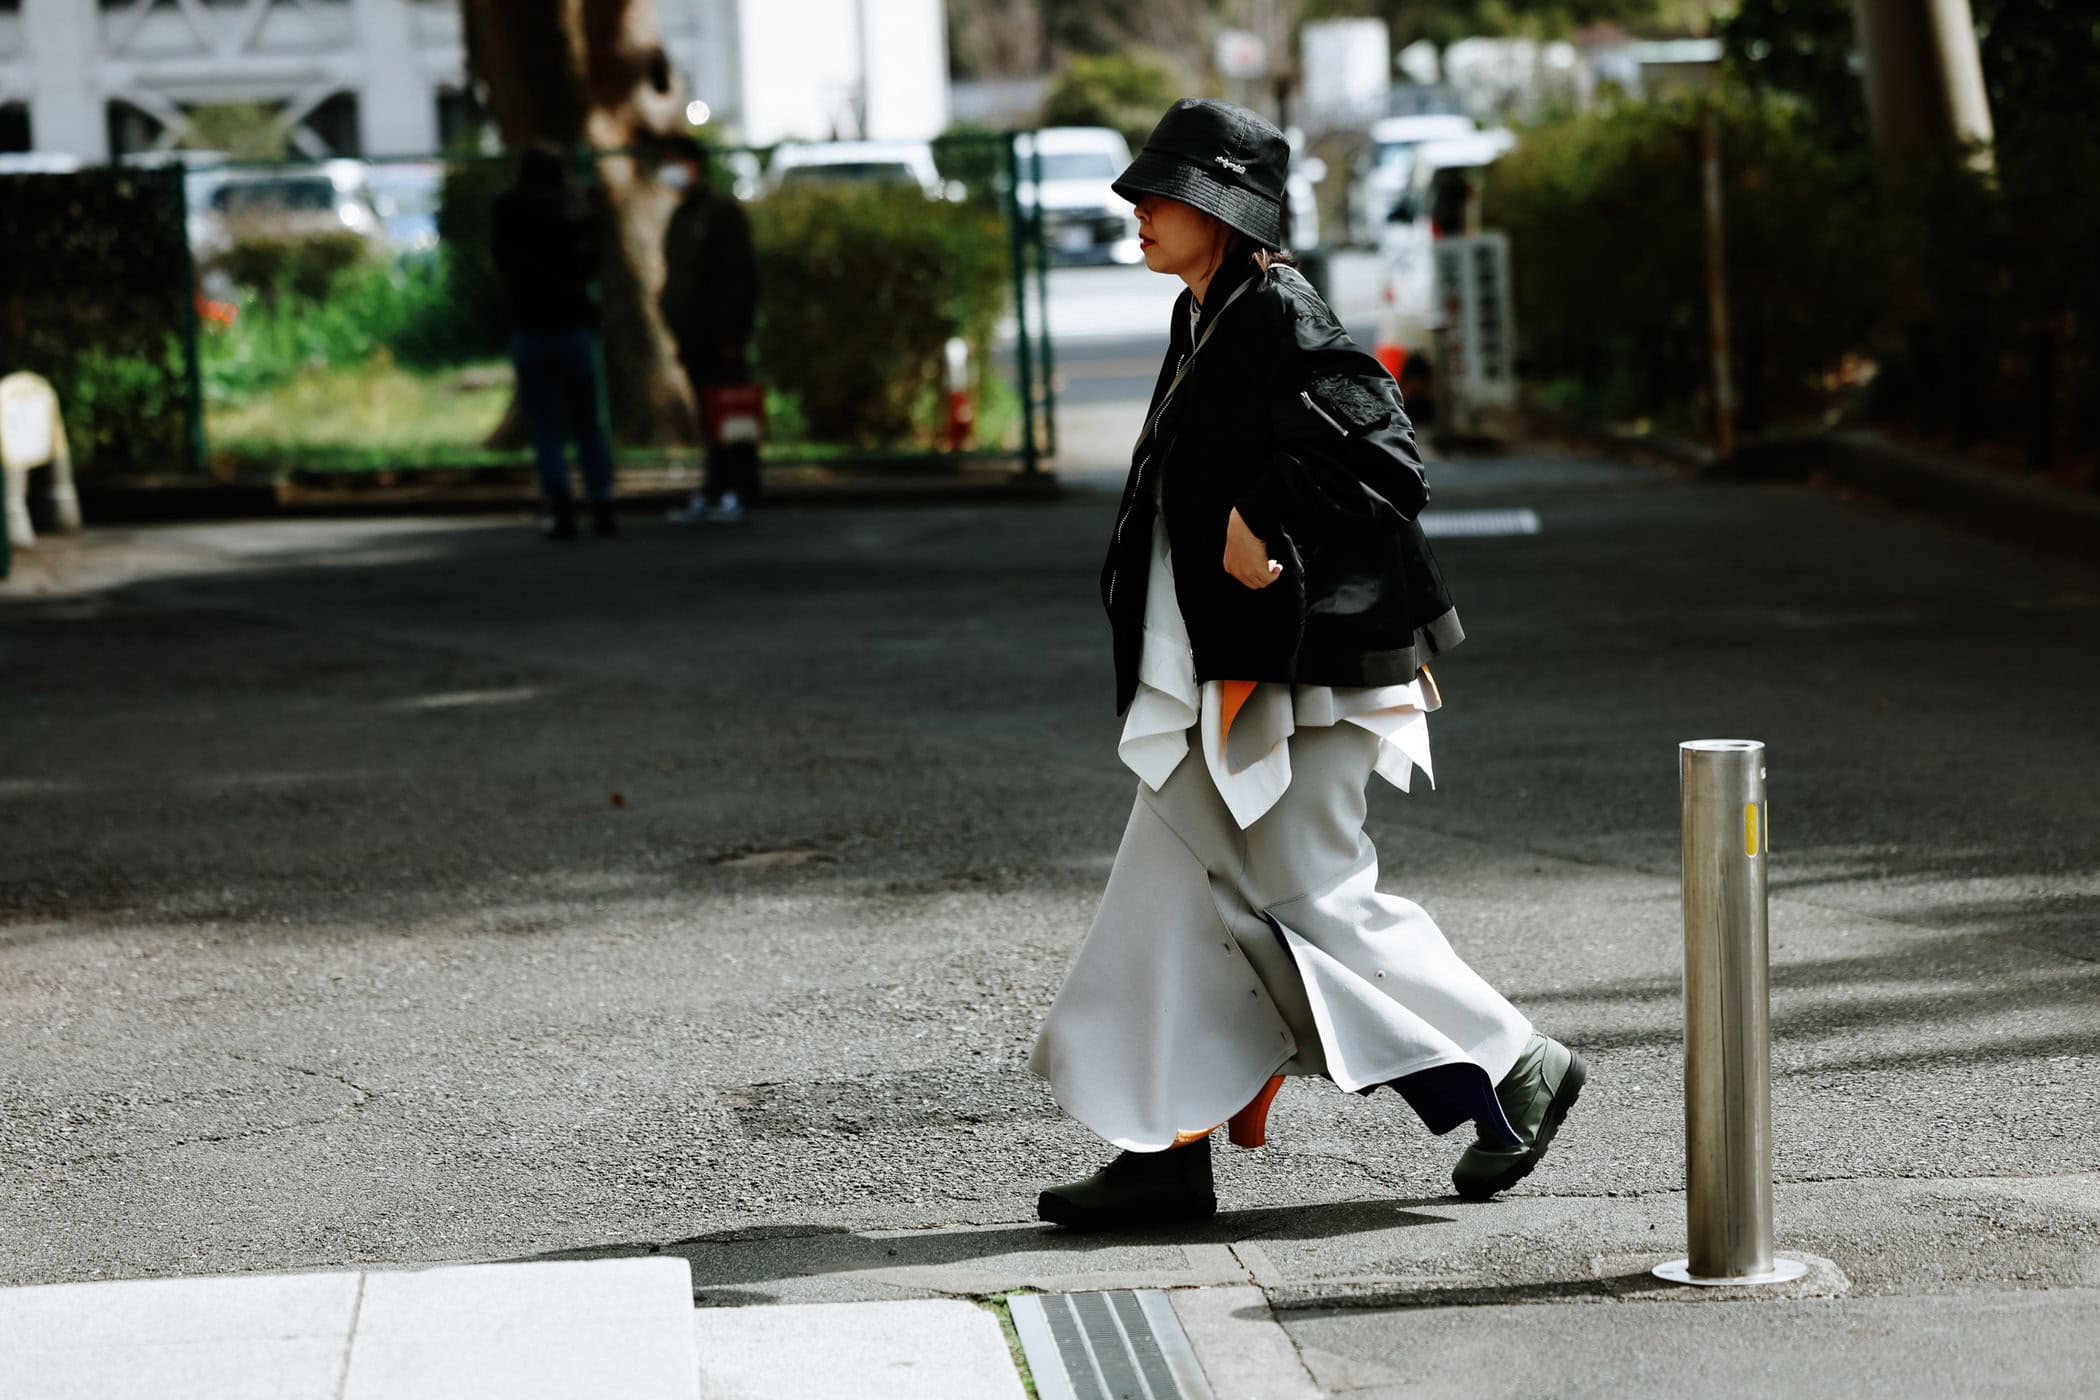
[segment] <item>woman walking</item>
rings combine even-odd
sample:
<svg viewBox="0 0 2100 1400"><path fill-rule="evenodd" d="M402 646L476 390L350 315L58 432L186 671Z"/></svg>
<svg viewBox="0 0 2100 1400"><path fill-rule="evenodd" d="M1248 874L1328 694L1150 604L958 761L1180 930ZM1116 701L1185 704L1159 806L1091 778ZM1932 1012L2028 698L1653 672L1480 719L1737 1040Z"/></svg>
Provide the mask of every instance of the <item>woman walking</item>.
<svg viewBox="0 0 2100 1400"><path fill-rule="evenodd" d="M1223 1123L1237 1145L1260 1146L1268 1107L1285 1075L1323 1075L1350 1092L1396 1089L1435 1134L1471 1121L1478 1134L1452 1174L1460 1195L1483 1200L1530 1173L1585 1080L1583 1060L1542 1034L1458 957L1420 906L1378 891L1376 854L1362 830L1373 771L1405 791L1415 770L1431 777L1426 718L1441 702L1425 664L1464 635L1415 518L1429 495L1414 435L1390 376L1346 336L1312 286L1282 257L1288 142L1270 123L1244 108L1193 98L1175 104L1114 187L1136 205L1146 266L1187 283L1113 531L1101 585L1114 636L1121 757L1142 781L1096 920L1040 1032L1031 1061L1066 1110L1123 1152L1095 1175L1041 1193L1043 1220L1098 1230L1206 1218L1215 1212L1208 1138Z"/></svg>

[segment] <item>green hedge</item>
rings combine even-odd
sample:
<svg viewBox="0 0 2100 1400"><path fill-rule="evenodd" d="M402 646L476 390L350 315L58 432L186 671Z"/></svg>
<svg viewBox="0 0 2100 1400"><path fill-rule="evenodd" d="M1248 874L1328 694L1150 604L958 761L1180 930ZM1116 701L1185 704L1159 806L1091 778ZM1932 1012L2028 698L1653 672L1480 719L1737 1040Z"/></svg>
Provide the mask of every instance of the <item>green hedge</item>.
<svg viewBox="0 0 2100 1400"><path fill-rule="evenodd" d="M50 379L58 393L75 459L84 465L155 471L181 470L188 462L190 442L186 369L181 347L193 308L179 171L96 169L61 175L0 175L0 373L27 369Z"/></svg>
<svg viewBox="0 0 2100 1400"><path fill-rule="evenodd" d="M909 444L925 425L915 422L920 407L942 382L944 342L957 334L971 341L981 367L1007 293L1007 235L998 217L974 206L929 201L915 190L812 189L777 192L751 207L761 290L757 350L762 378L797 399L812 438L867 447Z"/></svg>
<svg viewBox="0 0 2100 1400"><path fill-rule="evenodd" d="M1698 109L1691 103L1629 105L1528 130L1486 183L1484 222L1510 235L1517 322L1527 377L1548 385L1566 407L1603 417L1652 416L1702 427L1711 408ZM1745 430L1812 408L1827 394L1826 383L1865 342L1881 304L1883 259L1874 219L1862 195L1870 173L1857 159L1837 156L1816 140L1798 114L1780 103L1740 97L1721 107L1734 356Z"/></svg>

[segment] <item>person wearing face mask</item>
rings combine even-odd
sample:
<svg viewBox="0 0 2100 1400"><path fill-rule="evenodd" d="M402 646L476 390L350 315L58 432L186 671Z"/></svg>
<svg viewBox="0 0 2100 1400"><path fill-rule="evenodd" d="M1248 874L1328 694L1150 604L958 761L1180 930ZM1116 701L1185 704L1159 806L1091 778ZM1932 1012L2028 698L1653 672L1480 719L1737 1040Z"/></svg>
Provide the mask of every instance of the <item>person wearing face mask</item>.
<svg viewBox="0 0 2100 1400"><path fill-rule="evenodd" d="M1396 1091L1435 1135L1471 1123L1477 1134L1451 1173L1460 1196L1486 1200L1537 1166L1587 1077L1583 1059L1544 1035L1463 961L1422 906L1379 890L1378 856L1363 831L1372 773L1406 791L1414 774L1431 777L1427 718L1443 703L1426 663L1463 639L1455 608L1416 518L1428 500L1426 472L1396 383L1354 342L1285 254L1287 139L1257 113L1216 101L1177 102L1114 188L1135 205L1146 267L1186 283L1114 524L1100 586L1112 629L1121 758L1139 777L1138 795L1094 922L1039 1032L1030 1061L1065 1110L1122 1152L1096 1174L1042 1191L1040 1217L1073 1229L1113 1229L1200 1220L1216 1212L1208 1141L1221 1124L1238 1146L1261 1146L1269 1105L1286 1076L1324 1077L1348 1092Z"/></svg>
<svg viewBox="0 0 2100 1400"><path fill-rule="evenodd" d="M755 440L724 441L719 421L721 390L751 383L749 345L756 315L758 278L748 216L736 198L711 188L707 148L688 136L664 144L662 177L684 191L668 227L665 243L666 277L659 304L690 382L709 445L702 488L671 516L678 522L738 522L757 497L759 486L758 446Z"/></svg>

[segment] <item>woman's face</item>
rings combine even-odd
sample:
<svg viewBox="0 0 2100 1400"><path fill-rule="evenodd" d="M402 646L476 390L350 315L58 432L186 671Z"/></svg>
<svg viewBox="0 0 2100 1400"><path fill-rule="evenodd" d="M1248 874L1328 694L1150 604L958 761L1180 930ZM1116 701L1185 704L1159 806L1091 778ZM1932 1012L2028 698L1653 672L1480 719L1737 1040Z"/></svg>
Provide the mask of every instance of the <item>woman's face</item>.
<svg viewBox="0 0 2100 1400"><path fill-rule="evenodd" d="M1140 245L1146 266L1154 272L1182 277L1186 280L1206 280L1218 261L1226 232L1219 220L1182 202L1148 192L1134 205L1140 231Z"/></svg>

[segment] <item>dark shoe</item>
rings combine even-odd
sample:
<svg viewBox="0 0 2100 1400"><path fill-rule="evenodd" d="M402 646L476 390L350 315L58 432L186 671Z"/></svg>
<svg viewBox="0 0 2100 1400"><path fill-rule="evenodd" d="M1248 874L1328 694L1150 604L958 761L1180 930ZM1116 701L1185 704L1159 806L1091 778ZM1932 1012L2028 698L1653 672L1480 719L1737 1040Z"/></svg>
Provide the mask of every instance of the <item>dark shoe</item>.
<svg viewBox="0 0 2100 1400"><path fill-rule="evenodd" d="M1076 1230L1134 1229L1207 1220L1216 1213L1208 1136L1185 1146L1157 1152L1123 1152L1101 1170L1082 1180L1042 1191L1037 1210L1042 1220Z"/></svg>
<svg viewBox="0 0 2100 1400"><path fill-rule="evenodd" d="M556 499L545 504L541 520L541 529L544 537L551 541L575 541L578 537L577 516L574 502L567 499Z"/></svg>
<svg viewBox="0 0 2100 1400"><path fill-rule="evenodd" d="M611 502L593 502L591 508L592 528L595 536L602 538L615 537L619 532L615 505Z"/></svg>
<svg viewBox="0 0 2100 1400"><path fill-rule="evenodd" d="M1586 1081L1586 1066L1581 1057L1556 1041L1535 1033L1514 1067L1497 1086L1496 1094L1511 1127L1517 1132L1520 1144L1513 1146L1480 1137L1465 1151L1453 1172L1452 1181L1459 1195L1469 1200L1484 1201L1528 1176L1541 1160Z"/></svg>

